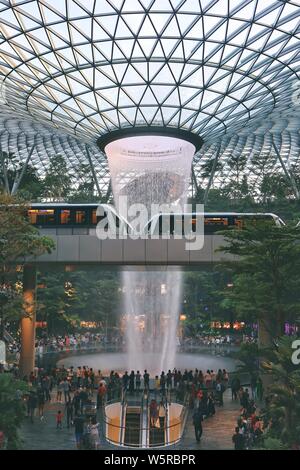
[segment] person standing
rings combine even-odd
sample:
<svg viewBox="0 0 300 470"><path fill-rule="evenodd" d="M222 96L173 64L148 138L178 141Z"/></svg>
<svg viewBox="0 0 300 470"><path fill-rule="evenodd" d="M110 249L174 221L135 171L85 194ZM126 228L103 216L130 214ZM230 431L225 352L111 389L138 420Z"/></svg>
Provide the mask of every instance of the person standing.
<svg viewBox="0 0 300 470"><path fill-rule="evenodd" d="M226 369L223 369L222 374L222 381L224 385L225 389L226 390L227 390L229 381L229 375Z"/></svg>
<svg viewBox="0 0 300 470"><path fill-rule="evenodd" d="M210 395L209 393L208 397L207 406L207 410L208 416L214 416L215 414L215 404L214 399L211 393Z"/></svg>
<svg viewBox="0 0 300 470"><path fill-rule="evenodd" d="M42 380L42 388L45 396L45 400L50 402L51 401L50 390L51 383L50 382L50 378L47 374Z"/></svg>
<svg viewBox="0 0 300 470"><path fill-rule="evenodd" d="M81 385L81 383L82 373L80 365L77 369L76 374L77 383L77 387L78 389Z"/></svg>
<svg viewBox="0 0 300 470"><path fill-rule="evenodd" d="M84 419L82 415L80 414L74 418L74 425L75 437L76 441L77 449L80 449L82 444L83 437L84 431Z"/></svg>
<svg viewBox="0 0 300 470"><path fill-rule="evenodd" d="M242 433L240 433L240 431L239 427L236 427L235 429L235 433L232 437L232 441L234 444L234 449L237 450L244 450L244 437Z"/></svg>
<svg viewBox="0 0 300 470"><path fill-rule="evenodd" d="M161 430L162 428L163 430L165 426L166 410L166 409L162 400L159 405L158 412L159 422Z"/></svg>
<svg viewBox="0 0 300 470"><path fill-rule="evenodd" d="M135 375L134 371L132 370L129 377L129 393L133 394L134 393L134 389Z"/></svg>
<svg viewBox="0 0 300 470"><path fill-rule="evenodd" d="M38 411L38 415L41 421L44 419L44 411L45 399L44 392L42 388L39 388L37 391L37 399Z"/></svg>
<svg viewBox="0 0 300 470"><path fill-rule="evenodd" d="M164 371L162 371L160 378L160 388L162 397L166 396L165 395L166 379Z"/></svg>
<svg viewBox="0 0 300 470"><path fill-rule="evenodd" d="M204 377L205 383L205 387L210 390L211 388L212 380L210 370L207 370L207 371Z"/></svg>
<svg viewBox="0 0 300 470"><path fill-rule="evenodd" d="M83 413L83 409L86 404L87 404L89 396L87 391L84 387L84 389L81 389L79 393L80 401L80 409L81 413Z"/></svg>
<svg viewBox="0 0 300 470"><path fill-rule="evenodd" d="M193 418L193 425L194 425L196 441L199 442L200 442L203 432L202 425L203 417L201 412L198 407L194 413Z"/></svg>
<svg viewBox="0 0 300 470"><path fill-rule="evenodd" d="M63 390L64 394L64 400L66 404L70 399L70 384L66 377L62 383Z"/></svg>
<svg viewBox="0 0 300 470"><path fill-rule="evenodd" d="M238 396L238 392L240 389L241 385L239 377L234 377L231 382L231 388L232 396L232 400L237 400Z"/></svg>
<svg viewBox="0 0 300 470"><path fill-rule="evenodd" d="M172 370L168 370L166 382L167 388L169 390L173 389L172 388L172 383L173 375L171 371Z"/></svg>
<svg viewBox="0 0 300 470"><path fill-rule="evenodd" d="M149 386L150 376L146 369L144 372L143 378L144 380L144 388L145 390L149 390Z"/></svg>
<svg viewBox="0 0 300 470"><path fill-rule="evenodd" d="M98 423L96 418L94 416L91 421L91 423L89 427L90 436L92 449L98 450L100 446L99 429L99 423Z"/></svg>
<svg viewBox="0 0 300 470"><path fill-rule="evenodd" d="M137 371L136 376L136 391L138 392L140 391L141 383L141 376L140 371Z"/></svg>
<svg viewBox="0 0 300 470"><path fill-rule="evenodd" d="M74 411L73 400L72 402L70 398L69 399L66 403L65 406L66 415L67 419L67 429L68 427L68 430L73 423L73 419Z"/></svg>
<svg viewBox="0 0 300 470"><path fill-rule="evenodd" d="M150 425L151 427L155 427L158 416L158 409L156 400L152 399L150 405Z"/></svg>
<svg viewBox="0 0 300 470"><path fill-rule="evenodd" d="M64 382L60 380L59 379L57 386L57 393L56 400L57 402L62 403L62 394L64 390Z"/></svg>
<svg viewBox="0 0 300 470"><path fill-rule="evenodd" d="M129 379L128 373L126 370L125 373L122 378L123 393L124 392L128 391L127 390Z"/></svg>
<svg viewBox="0 0 300 470"><path fill-rule="evenodd" d="M37 396L35 392L31 391L28 400L28 409L31 423L35 422L34 421L35 410L37 406L38 401L37 400Z"/></svg>
<svg viewBox="0 0 300 470"><path fill-rule="evenodd" d="M58 429L62 429L62 425L63 415L60 409L57 413L56 418L56 428Z"/></svg>
<svg viewBox="0 0 300 470"><path fill-rule="evenodd" d="M100 382L97 395L97 409L98 409L103 406L105 399L105 397L107 390L105 382Z"/></svg>
<svg viewBox="0 0 300 470"><path fill-rule="evenodd" d="M74 410L75 415L76 417L79 413L80 407L80 397L79 392L77 389L74 394L72 402Z"/></svg>
<svg viewBox="0 0 300 470"><path fill-rule="evenodd" d="M218 399L219 406L223 406L223 400L224 386L222 382L218 380L216 386L217 399Z"/></svg>

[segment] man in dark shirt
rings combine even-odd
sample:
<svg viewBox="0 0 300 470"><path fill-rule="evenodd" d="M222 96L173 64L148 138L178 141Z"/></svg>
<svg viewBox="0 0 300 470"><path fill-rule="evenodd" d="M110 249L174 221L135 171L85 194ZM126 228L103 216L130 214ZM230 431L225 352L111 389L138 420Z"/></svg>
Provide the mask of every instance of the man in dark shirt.
<svg viewBox="0 0 300 470"><path fill-rule="evenodd" d="M235 450L244 450L244 439L243 435L239 432L239 427L236 427L235 429L235 433L232 437L232 442L233 440Z"/></svg>
<svg viewBox="0 0 300 470"><path fill-rule="evenodd" d="M195 432L196 441L199 443L203 432L202 425L203 418L201 410L198 407L195 412L193 416L193 421Z"/></svg>
<svg viewBox="0 0 300 470"><path fill-rule="evenodd" d="M77 449L80 449L83 437L84 431L84 424L85 422L83 416L79 414L79 415L75 417L74 422L75 437L76 441Z"/></svg>
<svg viewBox="0 0 300 470"><path fill-rule="evenodd" d="M147 371L146 369L144 372L143 378L144 380L144 388L145 390L149 390L149 381L150 377L148 372Z"/></svg>

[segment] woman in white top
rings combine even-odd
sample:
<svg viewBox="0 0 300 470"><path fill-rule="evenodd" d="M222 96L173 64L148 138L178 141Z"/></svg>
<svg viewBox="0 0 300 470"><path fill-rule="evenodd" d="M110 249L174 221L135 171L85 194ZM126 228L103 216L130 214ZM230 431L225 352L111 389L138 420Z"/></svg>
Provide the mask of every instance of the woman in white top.
<svg viewBox="0 0 300 470"><path fill-rule="evenodd" d="M92 448L96 450L100 447L99 428L99 422L98 424L96 418L92 418L91 424L89 427L90 436Z"/></svg>

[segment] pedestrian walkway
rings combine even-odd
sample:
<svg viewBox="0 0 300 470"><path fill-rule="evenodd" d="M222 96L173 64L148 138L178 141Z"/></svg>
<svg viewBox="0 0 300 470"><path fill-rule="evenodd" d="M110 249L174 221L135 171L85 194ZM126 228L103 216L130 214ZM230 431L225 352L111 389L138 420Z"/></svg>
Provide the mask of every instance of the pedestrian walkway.
<svg viewBox="0 0 300 470"><path fill-rule="evenodd" d="M225 450L234 448L231 440L235 427L238 414L240 407L239 402L232 402L231 397L231 393L229 390L224 393L224 407L216 407L216 415L203 421L203 435L200 443L196 442L192 418L192 412L190 412L187 422L183 437L180 443L170 449L195 450L195 449L204 450ZM45 406L45 417L42 421L37 417L34 418L34 422L32 425L28 417L21 430L21 435L23 442L23 448L26 450L72 450L76 449L76 445L74 432L74 428L67 428L65 416L62 429L56 429L56 422L55 417L59 409L64 413L64 403L58 403L54 401ZM101 443L100 450L110 450L116 448L105 441L103 430L101 429L100 439ZM98 415L98 420L101 424L102 418L101 411Z"/></svg>
<svg viewBox="0 0 300 470"><path fill-rule="evenodd" d="M233 449L232 438L236 424L240 408L239 401L232 401L231 396L231 391L227 390L224 394L224 406L220 407L216 406L216 412L215 416L204 420L202 424L203 429L203 433L200 444L196 442L192 417L193 413L190 412L182 440L175 448L185 450L199 449L200 450L226 450Z"/></svg>

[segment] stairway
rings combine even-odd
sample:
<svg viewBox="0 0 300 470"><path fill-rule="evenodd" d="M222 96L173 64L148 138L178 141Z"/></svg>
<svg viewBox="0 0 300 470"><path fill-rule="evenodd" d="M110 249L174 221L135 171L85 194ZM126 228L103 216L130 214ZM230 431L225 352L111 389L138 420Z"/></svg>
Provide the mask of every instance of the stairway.
<svg viewBox="0 0 300 470"><path fill-rule="evenodd" d="M127 446L136 446L138 447L140 443L140 412L132 411L129 409L126 414L125 428L124 445Z"/></svg>

